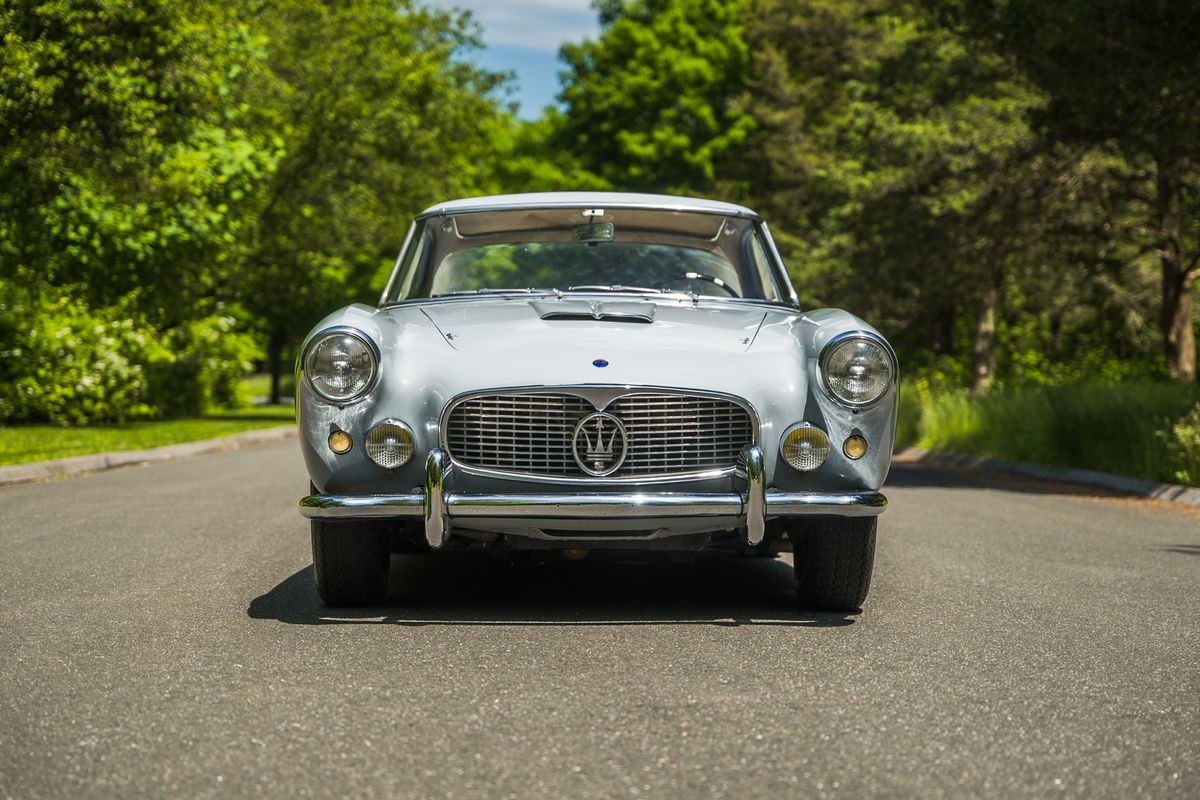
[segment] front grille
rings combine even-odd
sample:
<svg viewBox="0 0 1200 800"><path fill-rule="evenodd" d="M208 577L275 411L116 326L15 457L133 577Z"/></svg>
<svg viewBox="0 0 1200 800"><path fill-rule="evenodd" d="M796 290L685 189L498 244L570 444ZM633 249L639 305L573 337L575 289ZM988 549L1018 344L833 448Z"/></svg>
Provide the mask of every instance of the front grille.
<svg viewBox="0 0 1200 800"><path fill-rule="evenodd" d="M524 475L573 478L590 478L576 463L572 440L577 423L596 410L586 399L566 393L515 393L471 397L453 408L447 423L446 443L451 456L462 465ZM661 477L736 467L741 450L753 441L751 416L740 404L722 398L660 392L638 392L619 397L603 410L622 421L626 434L627 450L624 462L609 478Z"/></svg>

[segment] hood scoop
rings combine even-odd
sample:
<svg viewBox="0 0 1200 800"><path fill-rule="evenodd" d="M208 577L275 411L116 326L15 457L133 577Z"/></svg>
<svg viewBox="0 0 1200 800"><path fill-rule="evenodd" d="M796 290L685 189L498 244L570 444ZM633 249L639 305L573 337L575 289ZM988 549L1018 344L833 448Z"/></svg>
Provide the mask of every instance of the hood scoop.
<svg viewBox="0 0 1200 800"><path fill-rule="evenodd" d="M553 321L557 320L596 321L642 324L653 324L657 307L655 303L636 301L626 302L571 300L558 300L556 301L535 301L531 304L542 320Z"/></svg>

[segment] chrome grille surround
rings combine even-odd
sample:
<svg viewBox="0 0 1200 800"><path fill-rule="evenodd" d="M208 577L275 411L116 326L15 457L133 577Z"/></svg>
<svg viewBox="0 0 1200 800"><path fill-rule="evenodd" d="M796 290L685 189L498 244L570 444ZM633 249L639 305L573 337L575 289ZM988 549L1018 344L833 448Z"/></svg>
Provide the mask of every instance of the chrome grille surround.
<svg viewBox="0 0 1200 800"><path fill-rule="evenodd" d="M746 445L757 443L759 426L756 414L746 400L722 393L654 387L590 386L530 387L482 390L458 396L448 404L441 418L441 442L457 468L471 474L570 484L667 482L722 477L740 471L739 454ZM595 411L607 411L621 419L628 433L628 454L621 468L607 477L590 477L576 465L571 443L576 422Z"/></svg>

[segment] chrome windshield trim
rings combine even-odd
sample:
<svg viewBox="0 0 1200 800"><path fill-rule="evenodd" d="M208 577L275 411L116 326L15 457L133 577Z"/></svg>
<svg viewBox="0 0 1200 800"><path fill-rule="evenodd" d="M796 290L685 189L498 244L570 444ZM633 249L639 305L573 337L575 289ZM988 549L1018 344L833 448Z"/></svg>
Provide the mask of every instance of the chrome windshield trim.
<svg viewBox="0 0 1200 800"><path fill-rule="evenodd" d="M677 212L732 217L762 222L762 216L753 210L740 206L713 201L696 201L688 198L664 196L642 199L632 199L619 193L606 196L576 197L559 199L543 197L539 198L504 197L480 198L480 202L460 201L461 205L440 204L426 209L414 218L415 220L469 214L511 211L540 210L584 209L598 205L610 209Z"/></svg>
<svg viewBox="0 0 1200 800"><path fill-rule="evenodd" d="M566 394L581 398L591 403L599 411L603 411L616 400L624 396L646 393L655 393L702 397L729 401L744 409L750 417L752 445L760 445L761 422L753 406L742 397L720 391L623 384L569 384L491 388L466 392L455 396L447 403L439 419L439 448L445 451L452 465L465 474L558 485L577 486L628 485L634 484L655 485L722 478L739 474L739 466L734 466L683 473L618 477L575 477L549 476L476 467L463 464L455 458L448 444L448 419L457 406L475 397L499 394Z"/></svg>
<svg viewBox="0 0 1200 800"><path fill-rule="evenodd" d="M416 221L410 222L410 224L407 232L392 269L389 274L389 278L377 304L380 307L385 306L389 297L390 297L401 266L417 227Z"/></svg>
<svg viewBox="0 0 1200 800"><path fill-rule="evenodd" d="M598 292L563 292L565 297L580 298L592 296L609 300L616 298L645 300L649 302L668 303L684 306L703 306L711 303L724 305L755 306L797 315L801 313L797 307L784 301L774 301L761 298L733 297L723 297L712 295L682 295L678 293L656 294L625 292ZM554 290L546 289L529 293L522 290L513 290L516 294L464 295L442 295L434 297L416 297L384 303L379 307L384 310L405 306L418 306L422 304L468 302L511 302L515 300L527 300L532 296L554 296Z"/></svg>
<svg viewBox="0 0 1200 800"><path fill-rule="evenodd" d="M773 259L776 277L788 291L788 298L794 310L800 310L798 295L787 272L786 265L771 235L768 224L762 220L759 224L770 253Z"/></svg>

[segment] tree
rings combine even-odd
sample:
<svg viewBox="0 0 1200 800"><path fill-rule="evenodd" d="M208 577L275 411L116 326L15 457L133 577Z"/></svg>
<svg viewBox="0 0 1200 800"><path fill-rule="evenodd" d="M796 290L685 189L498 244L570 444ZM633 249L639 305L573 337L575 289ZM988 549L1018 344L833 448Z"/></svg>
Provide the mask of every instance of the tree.
<svg viewBox="0 0 1200 800"><path fill-rule="evenodd" d="M1023 226L1030 220L1030 186L1039 173L1039 143L1027 121L1042 99L1010 63L935 21L910 4L869 0L808 0L799 3L764 0L755 4L747 34L756 65L744 105L757 124L745 163L749 191L781 230L807 300L815 305L841 301L876 321L909 349L953 354L961 312L974 318L970 347L972 382L982 392L994 380L997 319L1005 277L1021 267Z"/></svg>
<svg viewBox="0 0 1200 800"><path fill-rule="evenodd" d="M583 166L584 159L572 150L557 147L556 139L566 122L557 110L549 108L535 121L520 121L509 115L504 119L492 141L492 153L488 159L487 188L490 193L557 191L604 191L612 188L608 182Z"/></svg>
<svg viewBox="0 0 1200 800"><path fill-rule="evenodd" d="M323 314L349 301L373 301L402 243L408 218L432 202L469 193L486 180L491 142L503 123L493 93L502 77L477 70L458 56L477 44L468 18L414 9L409 3L383 0L330 4L316 0L288 0L269 5L255 24L267 41L267 69L257 76L244 99L259 114L261 129L274 131L282 156L269 186L261 195L253 232L242 245L245 268L230 289L260 318L266 331L272 400L278 400L284 353Z"/></svg>
<svg viewBox="0 0 1200 800"><path fill-rule="evenodd" d="M212 289L222 283L231 244L241 232L247 199L274 167L274 156L248 124L244 109L229 104L245 74L245 67L262 56L243 27L212 3L153 0L136 3L6 2L0 15L0 177L0 279L25 270L47 285L71 285L81 302L108 306L135 292L139 307L162 327L211 311Z"/></svg>
<svg viewBox="0 0 1200 800"><path fill-rule="evenodd" d="M78 423L174 413L198 413L211 402L232 403L241 373L259 347L238 325L240 312L219 295L235 266L233 245L244 230L251 199L275 166L274 154L249 122L245 107L229 102L262 54L245 27L219 3L198 0L115 3L73 0L13 1L0 5L0 289L4 318L0 331L0 418Z"/></svg>
<svg viewBox="0 0 1200 800"><path fill-rule="evenodd" d="M560 53L567 66L560 98L567 108L556 138L559 148L572 154L587 169L618 189L704 193L712 191L721 160L744 139L753 123L734 103L742 90L750 56L742 33L747 4L741 0L609 0L598 4L603 29L598 40L565 45Z"/></svg>
<svg viewBox="0 0 1200 800"><path fill-rule="evenodd" d="M1138 0L1067 0L1049 4L1034 0L970 0L959 10L983 36L1016 55L1029 75L1048 94L1049 102L1040 121L1053 136L1096 145L1115 142L1133 164L1145 164L1152 170L1155 196L1147 222L1161 266L1161 330L1169 375L1176 380L1193 381L1197 378L1192 284L1200 277L1200 71L1200 6L1195 3L1145 2Z"/></svg>
<svg viewBox="0 0 1200 800"><path fill-rule="evenodd" d="M843 304L882 326L908 366L986 391L995 381L1026 382L1158 374L1144 328L1148 297L1147 261L1136 244L1144 233L1144 165L1110 142L1068 138L1038 121L1050 115L1052 96L1004 43L980 34L959 0L752 0L704 3L681 0L605 0L596 3L603 31L596 41L564 49L564 116L543 119L564 163L578 163L618 188L682 191L741 199L767 214L806 305ZM553 185L565 172L525 169L526 184ZM688 63L702 52L716 53L705 70L689 73Z"/></svg>

